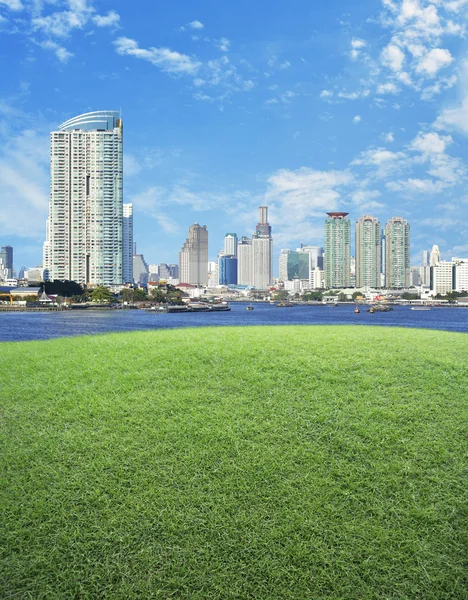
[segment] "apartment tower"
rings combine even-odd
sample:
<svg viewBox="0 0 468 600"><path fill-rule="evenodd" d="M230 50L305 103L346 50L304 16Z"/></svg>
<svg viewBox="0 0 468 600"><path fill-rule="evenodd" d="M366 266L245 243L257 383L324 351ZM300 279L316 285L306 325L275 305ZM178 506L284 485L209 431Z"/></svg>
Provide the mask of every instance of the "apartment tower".
<svg viewBox="0 0 468 600"><path fill-rule="evenodd" d="M345 288L350 286L350 257L351 235L351 225L346 212L328 212L328 217L325 222L325 259L324 263L325 279L325 288Z"/></svg>
<svg viewBox="0 0 468 600"><path fill-rule="evenodd" d="M97 111L80 115L61 124L50 136L50 193L49 214L44 247L43 266L48 271L50 279L72 280L83 285L112 285L121 284L123 280L123 253L122 249L123 223L123 165L122 158L123 124L118 111Z"/></svg>
<svg viewBox="0 0 468 600"><path fill-rule="evenodd" d="M386 273L385 286L389 289L398 289L410 287L410 225L406 220L400 217L394 217L388 221L385 228L386 244Z"/></svg>
<svg viewBox="0 0 468 600"><path fill-rule="evenodd" d="M253 286L252 265L252 240L249 238L244 236L239 240L237 256L238 256L238 285L249 286Z"/></svg>
<svg viewBox="0 0 468 600"><path fill-rule="evenodd" d="M196 223L190 227L188 237L179 254L179 274L180 282L201 286L206 286L208 282L208 232L206 226L202 226Z"/></svg>
<svg viewBox="0 0 468 600"><path fill-rule="evenodd" d="M130 202L129 204L123 204L123 283L129 283L133 282L133 206Z"/></svg>
<svg viewBox="0 0 468 600"><path fill-rule="evenodd" d="M359 218L356 224L356 288L366 287L381 288L381 227L378 219L368 215Z"/></svg>
<svg viewBox="0 0 468 600"><path fill-rule="evenodd" d="M271 227L268 222L268 206L259 206L260 217L256 227L256 231L252 238L252 285L258 289L265 289L269 288L272 282L272 246Z"/></svg>

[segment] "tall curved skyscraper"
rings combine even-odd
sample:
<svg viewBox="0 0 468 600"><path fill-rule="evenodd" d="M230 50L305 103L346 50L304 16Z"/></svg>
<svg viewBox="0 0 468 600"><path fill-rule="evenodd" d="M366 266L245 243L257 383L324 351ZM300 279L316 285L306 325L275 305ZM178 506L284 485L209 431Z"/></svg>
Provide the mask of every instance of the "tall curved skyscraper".
<svg viewBox="0 0 468 600"><path fill-rule="evenodd" d="M48 270L49 279L72 280L83 285L112 285L121 284L123 279L123 162L122 158L123 126L119 111L96 111L77 116L65 122L50 134L51 151L50 156L50 202L44 249L44 268Z"/></svg>

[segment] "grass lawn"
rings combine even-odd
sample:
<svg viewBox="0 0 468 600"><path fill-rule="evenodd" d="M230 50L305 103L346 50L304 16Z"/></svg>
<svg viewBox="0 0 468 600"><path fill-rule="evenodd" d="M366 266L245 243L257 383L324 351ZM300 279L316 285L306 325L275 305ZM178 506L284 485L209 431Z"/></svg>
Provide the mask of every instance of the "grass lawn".
<svg viewBox="0 0 468 600"><path fill-rule="evenodd" d="M0 599L213 599L468 599L467 478L468 335L436 331L370 327L256 327L168 330L33 342L0 344Z"/></svg>

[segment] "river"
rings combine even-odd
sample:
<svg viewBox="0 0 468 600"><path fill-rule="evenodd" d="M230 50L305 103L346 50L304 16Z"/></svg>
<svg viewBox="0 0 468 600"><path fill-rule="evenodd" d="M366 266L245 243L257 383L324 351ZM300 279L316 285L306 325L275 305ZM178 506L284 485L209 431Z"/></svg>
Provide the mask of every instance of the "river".
<svg viewBox="0 0 468 600"><path fill-rule="evenodd" d="M15 341L48 339L58 337L108 333L109 332L187 327L265 325L275 326L288 325L375 325L409 327L444 330L468 333L468 309L462 308L435 307L428 311L413 311L407 306L396 306L392 312L369 314L363 306L359 314L353 313L354 305L341 304L335 307L325 306L299 306L283 308L274 307L266 303L254 303L254 311L246 311L247 303L231 303L231 312L166 314L148 313L143 310L96 310L35 313L25 312L0 312L0 341Z"/></svg>

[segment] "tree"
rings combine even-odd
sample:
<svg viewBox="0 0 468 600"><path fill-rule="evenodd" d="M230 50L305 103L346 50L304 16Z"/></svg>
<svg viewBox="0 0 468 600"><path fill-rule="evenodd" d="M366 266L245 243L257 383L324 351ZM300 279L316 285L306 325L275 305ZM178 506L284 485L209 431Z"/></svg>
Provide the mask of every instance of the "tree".
<svg viewBox="0 0 468 600"><path fill-rule="evenodd" d="M94 302L109 302L114 299L114 295L105 286L99 286L92 290L90 294L90 299Z"/></svg>
<svg viewBox="0 0 468 600"><path fill-rule="evenodd" d="M81 285L73 281L63 280L65 281L55 280L52 282L44 282L45 291L47 295L59 295L64 297L81 296L83 295L84 291Z"/></svg>
<svg viewBox="0 0 468 600"><path fill-rule="evenodd" d="M345 302L349 299L347 297L344 293L340 293L338 296L338 301L341 302Z"/></svg>
<svg viewBox="0 0 468 600"><path fill-rule="evenodd" d="M167 297L163 290L160 288L155 288L151 290L151 297L155 302L162 303L166 303L167 301Z"/></svg>
<svg viewBox="0 0 468 600"><path fill-rule="evenodd" d="M126 288L121 291L120 296L121 301L126 302L132 302L133 300L133 289L127 288Z"/></svg>
<svg viewBox="0 0 468 600"><path fill-rule="evenodd" d="M352 295L352 300L354 301L358 298L362 298L362 293L358 291L355 291Z"/></svg>
<svg viewBox="0 0 468 600"><path fill-rule="evenodd" d="M288 291L284 290L279 290L275 292L273 296L273 299L279 301L283 300L287 300L289 298L289 294Z"/></svg>
<svg viewBox="0 0 468 600"><path fill-rule="evenodd" d="M133 300L134 302L139 301L144 301L148 299L147 293L142 289L138 288L133 291Z"/></svg>

